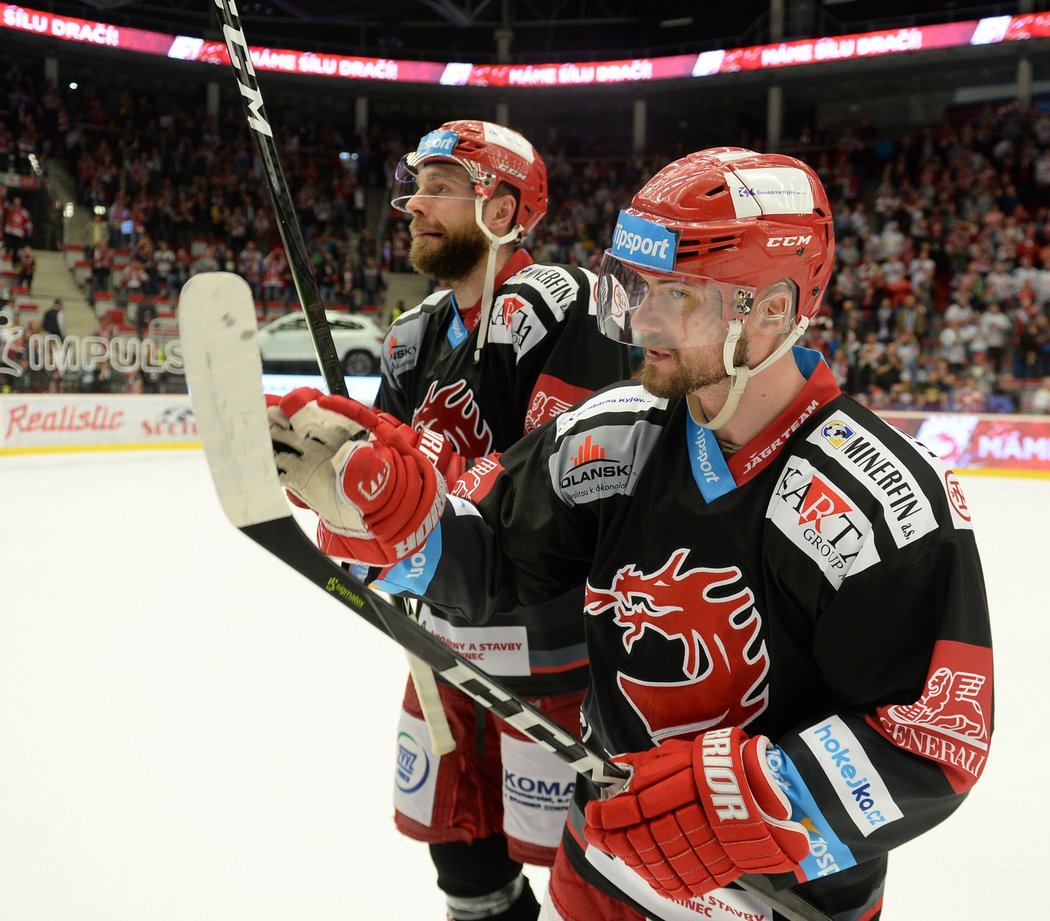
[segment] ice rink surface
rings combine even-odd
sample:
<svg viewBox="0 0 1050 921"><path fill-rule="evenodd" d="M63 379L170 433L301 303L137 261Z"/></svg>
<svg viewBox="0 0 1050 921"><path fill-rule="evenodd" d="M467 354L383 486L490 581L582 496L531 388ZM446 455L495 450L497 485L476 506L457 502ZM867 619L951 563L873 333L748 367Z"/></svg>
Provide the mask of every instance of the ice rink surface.
<svg viewBox="0 0 1050 921"><path fill-rule="evenodd" d="M3 533L0 590L0 920L13 921L437 921L445 916L425 847L399 837L391 823L393 740L405 670L401 649L232 528L219 508L201 451L128 454L109 453L0 458ZM996 734L985 775L961 810L928 835L893 853L884 917L888 921L1042 917L1050 802L1045 793L1050 685L1042 680L1050 641L1050 480L969 477L962 475L983 556L993 615L997 686Z"/></svg>

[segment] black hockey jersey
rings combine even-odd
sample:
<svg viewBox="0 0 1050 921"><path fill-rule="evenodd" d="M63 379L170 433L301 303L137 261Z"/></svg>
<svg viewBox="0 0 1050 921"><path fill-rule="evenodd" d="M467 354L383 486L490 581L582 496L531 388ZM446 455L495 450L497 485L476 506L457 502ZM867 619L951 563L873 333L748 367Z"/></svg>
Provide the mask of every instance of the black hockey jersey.
<svg viewBox="0 0 1050 921"><path fill-rule="evenodd" d="M441 432L464 458L475 459L503 451L527 433L605 385L629 377L629 350L599 334L594 305L595 275L581 268L535 263L519 249L497 278L486 343L475 363L478 329L467 330L449 290L435 293L396 320L387 334L383 349L381 385L375 405L414 426ZM513 688L527 694L561 693L586 687L586 652L579 616L583 579L535 612L516 607L503 612L482 630L454 612L446 615L439 609L421 610L421 622L450 645Z"/></svg>
<svg viewBox="0 0 1050 921"><path fill-rule="evenodd" d="M662 740L732 724L774 740L776 771L812 843L802 880L782 880L841 921L871 918L879 907L887 851L928 829L952 812L984 769L992 727L992 668L990 630L982 573L966 502L955 475L928 451L843 394L816 352L795 348L796 362L809 381L790 408L727 461L710 432L692 422L684 400L660 400L631 381L605 389L477 469L468 499L451 498L438 529L410 566L399 564L386 573L386 586L475 612L541 602L584 580L587 587L582 613L591 661L590 687L584 704L585 738L607 754L645 750ZM731 904L730 914L772 916L751 894L726 888L690 907L665 901L622 864L589 847L583 835L582 806L596 791L580 782L563 841L571 861L594 884L625 897L651 918L705 916L715 900Z"/></svg>

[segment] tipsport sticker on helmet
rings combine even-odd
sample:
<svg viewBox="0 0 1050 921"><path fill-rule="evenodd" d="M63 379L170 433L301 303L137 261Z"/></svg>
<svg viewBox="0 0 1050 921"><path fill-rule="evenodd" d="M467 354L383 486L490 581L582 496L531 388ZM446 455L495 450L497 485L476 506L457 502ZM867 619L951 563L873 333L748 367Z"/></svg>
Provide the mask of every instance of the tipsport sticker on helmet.
<svg viewBox="0 0 1050 921"><path fill-rule="evenodd" d="M451 157L460 137L456 132L438 129L427 134L420 139L416 152L417 161L430 157L440 156L445 157Z"/></svg>
<svg viewBox="0 0 1050 921"><path fill-rule="evenodd" d="M529 163L534 162L535 156L532 146L524 137L514 130L489 122L483 122L483 136L486 141L504 148Z"/></svg>
<svg viewBox="0 0 1050 921"><path fill-rule="evenodd" d="M623 261L635 265L663 271L670 271L674 269L678 239L676 233L665 227L646 219L621 211L613 235L611 254Z"/></svg>
<svg viewBox="0 0 1050 921"><path fill-rule="evenodd" d="M731 192L736 218L757 217L773 214L800 214L811 213L814 207L813 192L807 174L796 167L771 167L751 169L727 170L725 176L727 184Z"/></svg>

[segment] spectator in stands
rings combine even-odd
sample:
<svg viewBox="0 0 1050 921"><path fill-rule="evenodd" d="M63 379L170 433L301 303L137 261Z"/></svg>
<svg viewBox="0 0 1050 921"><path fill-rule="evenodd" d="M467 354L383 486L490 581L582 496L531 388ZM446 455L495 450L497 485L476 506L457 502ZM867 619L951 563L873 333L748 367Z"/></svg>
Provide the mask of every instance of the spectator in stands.
<svg viewBox="0 0 1050 921"><path fill-rule="evenodd" d="M949 392L950 386L941 367L933 366L927 373L926 380L921 384L916 393L915 406L917 410L930 412L945 411L949 409Z"/></svg>
<svg viewBox="0 0 1050 921"><path fill-rule="evenodd" d="M998 300L991 300L978 319L978 328L985 343L988 356L992 368L997 375L1003 368L1012 325L1010 319L1005 314Z"/></svg>
<svg viewBox="0 0 1050 921"><path fill-rule="evenodd" d="M278 245L272 248L263 261L262 270L262 302L264 310L269 308L271 304L275 303L283 299L285 288L285 277L288 267L282 246Z"/></svg>
<svg viewBox="0 0 1050 921"><path fill-rule="evenodd" d="M220 264L217 255L217 251L214 245L208 244L204 249L202 253L193 264L191 275L195 275L206 272L214 272L220 270Z"/></svg>
<svg viewBox="0 0 1050 921"><path fill-rule="evenodd" d="M946 319L938 338L938 357L945 359L953 373L960 373L965 367L967 360L967 346L975 329L973 325L967 325L960 315L952 319Z"/></svg>
<svg viewBox="0 0 1050 921"><path fill-rule="evenodd" d="M169 297L174 293L175 277L175 267L176 255L166 240L160 240L153 254L153 265L155 276L154 292L162 297Z"/></svg>
<svg viewBox="0 0 1050 921"><path fill-rule="evenodd" d="M323 305L328 306L335 302L336 293L339 288L340 276L338 265L332 254L326 250L320 253L320 258L315 267L315 274L318 285L319 293Z"/></svg>
<svg viewBox="0 0 1050 921"><path fill-rule="evenodd" d="M873 378L874 385L886 392L892 392L902 380L903 374L903 366L897 352L897 346L895 342L888 342L875 360Z"/></svg>
<svg viewBox="0 0 1050 921"><path fill-rule="evenodd" d="M176 293L181 290L192 273L193 265L193 260L188 250L184 247L177 248L174 269L174 281Z"/></svg>
<svg viewBox="0 0 1050 921"><path fill-rule="evenodd" d="M1044 415L1050 415L1050 377L1044 377L1039 386L1034 392L1031 397L1029 407L1031 412Z"/></svg>
<svg viewBox="0 0 1050 921"><path fill-rule="evenodd" d="M18 276L17 283L19 287L24 287L27 291L31 291L35 270L36 258L31 245L26 244L19 250L17 263L18 271Z"/></svg>
<svg viewBox="0 0 1050 921"><path fill-rule="evenodd" d="M92 264L91 285L91 295L89 299L92 305L97 294L110 291L110 282L113 265L113 254L105 240L100 240L93 248L91 259Z"/></svg>
<svg viewBox="0 0 1050 921"><path fill-rule="evenodd" d="M3 238L6 251L13 264L17 263L20 249L31 242L33 231L33 222L29 211L23 205L23 201L21 195L14 195L4 208L3 217Z"/></svg>
<svg viewBox="0 0 1050 921"><path fill-rule="evenodd" d="M408 261L409 248L411 244L411 238L403 223L397 223L390 235L390 260L388 265L390 272L406 272L411 271Z"/></svg>
<svg viewBox="0 0 1050 921"><path fill-rule="evenodd" d="M245 280L251 289L253 300L259 301L261 296L261 282L263 267L263 256L258 250L253 240L248 240L238 255L238 266L237 271Z"/></svg>
<svg viewBox="0 0 1050 921"><path fill-rule="evenodd" d="M102 214L95 213L92 218L89 247L93 248L102 243L110 244L110 233L109 226Z"/></svg>
<svg viewBox="0 0 1050 921"><path fill-rule="evenodd" d="M135 315L136 325L136 334L140 339L148 335L150 325L157 315L157 308L151 299L147 298L139 305Z"/></svg>
<svg viewBox="0 0 1050 921"><path fill-rule="evenodd" d="M107 359L100 359L97 363L89 359L85 365L80 381L80 390L89 393L106 393L111 392L117 382L112 367Z"/></svg>
<svg viewBox="0 0 1050 921"><path fill-rule="evenodd" d="M222 256L219 262L221 271L236 274L238 266L238 260L235 250L231 247L225 247Z"/></svg>
<svg viewBox="0 0 1050 921"><path fill-rule="evenodd" d="M64 339L65 335L65 327L63 305L62 299L56 297L49 308L45 312L42 318L42 328L45 333Z"/></svg>
<svg viewBox="0 0 1050 921"><path fill-rule="evenodd" d="M383 295L386 289L386 280L374 256L367 256L361 270L361 287L364 304L377 307L381 307L383 303Z"/></svg>
<svg viewBox="0 0 1050 921"><path fill-rule="evenodd" d="M1022 380L1035 380L1044 376L1046 372L1047 347L1050 342L1050 325L1045 315L1037 315L1021 330L1015 352L1015 376Z"/></svg>
<svg viewBox="0 0 1050 921"><path fill-rule="evenodd" d="M145 292L148 282L148 275L145 265L137 259L132 259L125 268L123 275L123 284L125 297L128 303L138 303Z"/></svg>

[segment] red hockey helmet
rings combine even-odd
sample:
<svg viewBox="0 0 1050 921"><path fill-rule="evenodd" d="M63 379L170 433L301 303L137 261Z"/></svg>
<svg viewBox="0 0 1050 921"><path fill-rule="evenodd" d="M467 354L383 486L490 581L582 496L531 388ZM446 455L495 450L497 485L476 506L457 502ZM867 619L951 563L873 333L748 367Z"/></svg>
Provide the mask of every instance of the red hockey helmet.
<svg viewBox="0 0 1050 921"><path fill-rule="evenodd" d="M544 162L530 142L516 131L490 122L473 120L448 121L422 137L416 150L402 157L395 172L395 187L391 205L400 210L407 210L407 201L419 191L416 179L420 167L429 162L450 161L465 167L473 185L476 197L487 200L503 182L511 186L518 194L516 222L521 227L520 236L527 234L546 213L548 190L547 174Z"/></svg>
<svg viewBox="0 0 1050 921"><path fill-rule="evenodd" d="M624 342L646 344L632 327L632 317L652 290L657 304L691 311L703 304L708 321L720 316L722 324L705 322L706 332L677 334L663 344L671 347L700 344L695 335L713 337L733 319L745 319L758 295L779 282L790 282L797 294L797 320L806 321L817 313L833 269L834 249L832 218L827 196L817 175L808 165L790 156L725 147L694 152L662 168L635 196L620 216L600 270L599 319L605 334ZM668 287L674 279L682 280L684 292ZM660 294L659 287L676 296Z"/></svg>

